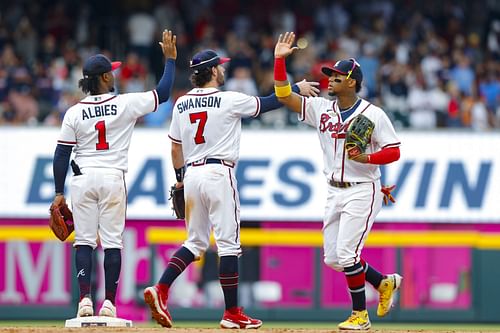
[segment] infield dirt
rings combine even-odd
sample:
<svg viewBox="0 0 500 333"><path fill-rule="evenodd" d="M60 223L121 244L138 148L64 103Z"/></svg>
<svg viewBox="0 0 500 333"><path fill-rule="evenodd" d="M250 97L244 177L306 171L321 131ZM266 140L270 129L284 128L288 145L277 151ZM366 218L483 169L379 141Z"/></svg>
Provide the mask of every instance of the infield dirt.
<svg viewBox="0 0 500 333"><path fill-rule="evenodd" d="M60 333L99 333L105 332L106 333L139 333L160 332L183 333L226 333L238 331L244 331L249 332L249 330L229 330L206 328L172 328L168 329L164 328L152 328L138 327L130 328L98 327L74 328L67 328L54 326L52 327L4 327L0 328L0 332L5 333ZM253 332L272 333L327 333L338 332L338 330L332 329L297 329L274 328L270 329L260 329ZM480 332L482 331L467 330L463 331L449 330L373 330L373 329L366 332L375 333L414 333L436 332L445 333L463 333ZM494 332L492 331L483 331L486 332ZM345 331L349 332L353 331Z"/></svg>

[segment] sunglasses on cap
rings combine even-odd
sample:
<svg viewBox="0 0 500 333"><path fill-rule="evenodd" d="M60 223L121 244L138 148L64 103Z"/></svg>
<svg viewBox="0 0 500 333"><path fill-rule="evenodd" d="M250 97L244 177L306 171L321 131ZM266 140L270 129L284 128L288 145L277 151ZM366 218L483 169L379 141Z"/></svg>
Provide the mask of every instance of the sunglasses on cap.
<svg viewBox="0 0 500 333"><path fill-rule="evenodd" d="M360 67L360 64L353 58L348 59L353 63L351 68L348 72L348 74L346 78L347 79L349 79L352 73L356 66Z"/></svg>
<svg viewBox="0 0 500 333"><path fill-rule="evenodd" d="M360 64L353 58L351 58L348 60L352 62L352 65L350 69L347 73L345 80L349 79L353 71L356 67L356 66L360 67ZM343 80L336 78L333 81L337 83L339 83L343 82Z"/></svg>

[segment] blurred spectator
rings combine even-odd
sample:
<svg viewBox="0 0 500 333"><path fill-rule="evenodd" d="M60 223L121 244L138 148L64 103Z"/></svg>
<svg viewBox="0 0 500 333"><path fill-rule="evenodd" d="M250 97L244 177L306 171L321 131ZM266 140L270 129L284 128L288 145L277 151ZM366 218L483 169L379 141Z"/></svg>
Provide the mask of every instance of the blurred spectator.
<svg viewBox="0 0 500 333"><path fill-rule="evenodd" d="M143 11L130 14L127 24L130 51L137 53L141 57L143 61L148 61L150 56L151 46L153 43L153 39L157 28L155 19L152 15Z"/></svg>
<svg viewBox="0 0 500 333"><path fill-rule="evenodd" d="M489 129L489 116L488 111L484 102L484 98L480 97L475 99L474 103L471 110L471 126L473 130L478 131L483 131Z"/></svg>
<svg viewBox="0 0 500 333"><path fill-rule="evenodd" d="M423 129L427 130L436 128L437 124L437 119L434 107L431 102L431 96L429 91L426 86L425 82L421 74L419 75L415 83L410 89L408 99L408 103L410 110L410 114L409 118L410 126L416 129Z"/></svg>
<svg viewBox="0 0 500 333"><path fill-rule="evenodd" d="M34 29L28 17L23 16L16 29L14 33L15 46L16 50L22 59L28 64L34 64L36 57L37 44L38 42L37 33Z"/></svg>
<svg viewBox="0 0 500 333"><path fill-rule="evenodd" d="M93 1L80 3L41 0L32 4L24 1L0 1L0 122L4 124L56 124L61 118L60 107L78 96L76 81L81 77L81 60L94 53L104 53L113 59L125 61L122 72L118 74L116 85L120 91L139 91L150 88L152 78L162 74L163 64L157 41L163 28L173 30L177 37L178 56L174 96L190 89L188 59L201 48L214 48L216 53L233 58L226 73L226 84L240 86L233 89L256 89L260 96L273 92L272 68L274 44L278 34L292 30L308 40L308 47L296 52L288 67L290 76L296 81L303 78L320 81L322 94L326 94L327 79L320 71L321 65L354 56L361 65L365 76L361 95L379 103L393 120L396 126L425 129L440 127L485 128L500 127L500 20L497 15L498 5L495 1L480 2L468 1L424 0L416 2L381 0L353 3L347 0L273 1L260 2L221 0L164 0L114 3ZM244 126L301 126L285 109L264 115L260 121L244 122ZM157 114L141 123L147 126L163 126L171 114L167 102ZM248 69L250 77L242 80L241 67Z"/></svg>
<svg viewBox="0 0 500 333"><path fill-rule="evenodd" d="M450 78L457 86L460 91L468 95L472 95L474 87L473 86L475 75L470 65L470 59L463 54L457 51L456 56L456 65L451 69L450 74Z"/></svg>
<svg viewBox="0 0 500 333"><path fill-rule="evenodd" d="M146 91L146 79L147 73L146 68L140 60L138 53L132 52L128 54L126 59L120 71L119 77L120 79L120 91L124 93Z"/></svg>

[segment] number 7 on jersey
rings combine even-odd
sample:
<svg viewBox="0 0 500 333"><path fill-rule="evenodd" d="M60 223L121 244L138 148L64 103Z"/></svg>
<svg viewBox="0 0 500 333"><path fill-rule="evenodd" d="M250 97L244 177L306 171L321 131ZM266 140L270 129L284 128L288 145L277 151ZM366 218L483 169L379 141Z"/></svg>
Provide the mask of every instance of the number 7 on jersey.
<svg viewBox="0 0 500 333"><path fill-rule="evenodd" d="M199 121L197 130L195 135L194 140L196 144L202 144L206 142L204 137L203 134L207 120L207 113L208 112L204 111L202 112L198 112L189 114L190 120L192 124L193 124L198 121Z"/></svg>

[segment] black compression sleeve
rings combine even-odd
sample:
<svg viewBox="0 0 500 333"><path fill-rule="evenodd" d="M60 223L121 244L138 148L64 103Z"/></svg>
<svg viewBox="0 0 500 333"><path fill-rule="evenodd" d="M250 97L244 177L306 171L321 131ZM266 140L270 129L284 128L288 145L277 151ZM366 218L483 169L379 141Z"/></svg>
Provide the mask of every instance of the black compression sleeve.
<svg viewBox="0 0 500 333"><path fill-rule="evenodd" d="M54 153L53 164L53 168L55 188L55 193L64 193L64 187L66 175L67 174L69 161L73 147L66 145L58 144L56 148Z"/></svg>
<svg viewBox="0 0 500 333"><path fill-rule="evenodd" d="M258 97L260 101L261 105L261 108L260 113L265 113L279 108L283 106L283 104L278 101L278 99L274 93L270 95L263 97ZM300 90L296 83L292 87L292 91L298 94Z"/></svg>
<svg viewBox="0 0 500 333"><path fill-rule="evenodd" d="M175 60L170 58L166 60L163 74L156 88L158 95L159 103L163 103L163 102L167 101L170 96L175 76Z"/></svg>

